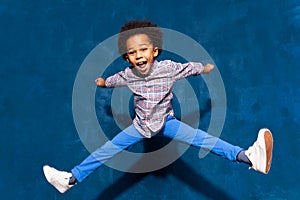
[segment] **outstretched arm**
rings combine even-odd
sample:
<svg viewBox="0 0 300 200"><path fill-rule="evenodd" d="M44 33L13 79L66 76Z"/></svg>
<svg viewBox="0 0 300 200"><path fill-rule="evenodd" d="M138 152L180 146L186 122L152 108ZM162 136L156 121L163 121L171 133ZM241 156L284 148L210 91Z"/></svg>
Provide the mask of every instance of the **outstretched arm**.
<svg viewBox="0 0 300 200"><path fill-rule="evenodd" d="M205 65L203 70L202 73L207 74L211 72L214 68L214 65L210 64L206 64L208 65Z"/></svg>
<svg viewBox="0 0 300 200"><path fill-rule="evenodd" d="M202 74L207 74L211 72L214 68L214 65L212 64L206 64L204 67L201 62L197 62L179 63L168 60L167 61L166 59L165 64L170 66L173 70L171 71L173 72L172 75L175 79L175 80L179 80L190 76L196 76Z"/></svg>
<svg viewBox="0 0 300 200"><path fill-rule="evenodd" d="M95 81L96 85L99 87L106 87L105 80L106 79L101 78L97 78Z"/></svg>

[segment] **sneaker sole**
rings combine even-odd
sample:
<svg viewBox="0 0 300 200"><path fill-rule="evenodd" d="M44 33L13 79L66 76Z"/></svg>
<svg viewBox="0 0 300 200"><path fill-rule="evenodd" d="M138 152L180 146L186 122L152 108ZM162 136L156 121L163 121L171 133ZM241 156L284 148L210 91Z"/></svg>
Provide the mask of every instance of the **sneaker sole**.
<svg viewBox="0 0 300 200"><path fill-rule="evenodd" d="M265 173L267 174L269 171L271 166L272 160L273 143L273 139L271 131L267 129L263 129L264 133L264 137L266 150L266 157L267 155L266 164L266 168Z"/></svg>

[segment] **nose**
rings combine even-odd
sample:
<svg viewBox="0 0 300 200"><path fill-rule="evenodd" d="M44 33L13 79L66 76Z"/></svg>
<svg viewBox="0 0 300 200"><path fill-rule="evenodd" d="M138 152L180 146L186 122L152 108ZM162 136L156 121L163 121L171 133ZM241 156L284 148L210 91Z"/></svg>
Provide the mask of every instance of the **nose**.
<svg viewBox="0 0 300 200"><path fill-rule="evenodd" d="M136 52L136 60L140 60L138 59L142 58L142 54L138 49Z"/></svg>

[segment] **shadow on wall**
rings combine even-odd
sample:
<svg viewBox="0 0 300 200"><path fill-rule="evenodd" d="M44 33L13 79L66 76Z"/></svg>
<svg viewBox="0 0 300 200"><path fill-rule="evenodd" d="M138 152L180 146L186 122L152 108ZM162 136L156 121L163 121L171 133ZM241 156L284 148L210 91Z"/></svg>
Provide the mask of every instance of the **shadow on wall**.
<svg viewBox="0 0 300 200"><path fill-rule="evenodd" d="M210 199L214 199L218 200L221 196L225 200L230 200L235 199L224 191L211 183L205 178L186 164L182 159L178 159L177 161L170 165L162 169L153 172L136 174L132 173L126 173L120 178L111 185L101 192L97 199L99 200L106 199L116 199L119 195L123 193L134 185L140 182L148 176L158 176L163 178L172 175L186 184L198 192ZM144 144L145 152L150 152L154 150L155 146L159 145L163 146L170 140L163 139L159 137L148 140ZM138 163L145 162L142 157L136 165L141 165ZM173 151L176 152L176 146Z"/></svg>
<svg viewBox="0 0 300 200"><path fill-rule="evenodd" d="M140 182L148 176L156 176L164 178L170 175L175 177L183 182L191 188L205 196L211 199L220 199L221 196L223 200L235 199L224 191L211 183L205 178L200 174L194 170L180 158L177 161L166 167L162 169L153 172L145 173L126 173L120 178L111 185L101 192L97 199L116 199L117 197L125 192L136 184ZM129 151L136 152L152 152L157 150L169 143L171 139L159 137L153 137L155 138L148 139L138 144L131 147ZM201 109L201 117L205 117L205 116L210 114L210 110L211 106L210 99L205 101L205 107ZM142 157L133 167L142 165L140 163L147 163L146 157ZM191 119L193 124L193 119L194 113L189 113L186 119ZM106 107L106 112L110 114L112 108ZM174 150L173 151L175 155L177 151L177 146L173 145Z"/></svg>

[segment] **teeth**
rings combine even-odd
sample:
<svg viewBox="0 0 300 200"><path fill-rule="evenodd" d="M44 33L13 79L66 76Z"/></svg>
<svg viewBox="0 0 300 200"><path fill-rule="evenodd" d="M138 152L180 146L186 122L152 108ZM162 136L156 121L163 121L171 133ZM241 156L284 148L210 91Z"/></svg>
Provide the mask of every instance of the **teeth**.
<svg viewBox="0 0 300 200"><path fill-rule="evenodd" d="M138 66L140 66L147 63L145 62L147 61L145 61L137 63Z"/></svg>

